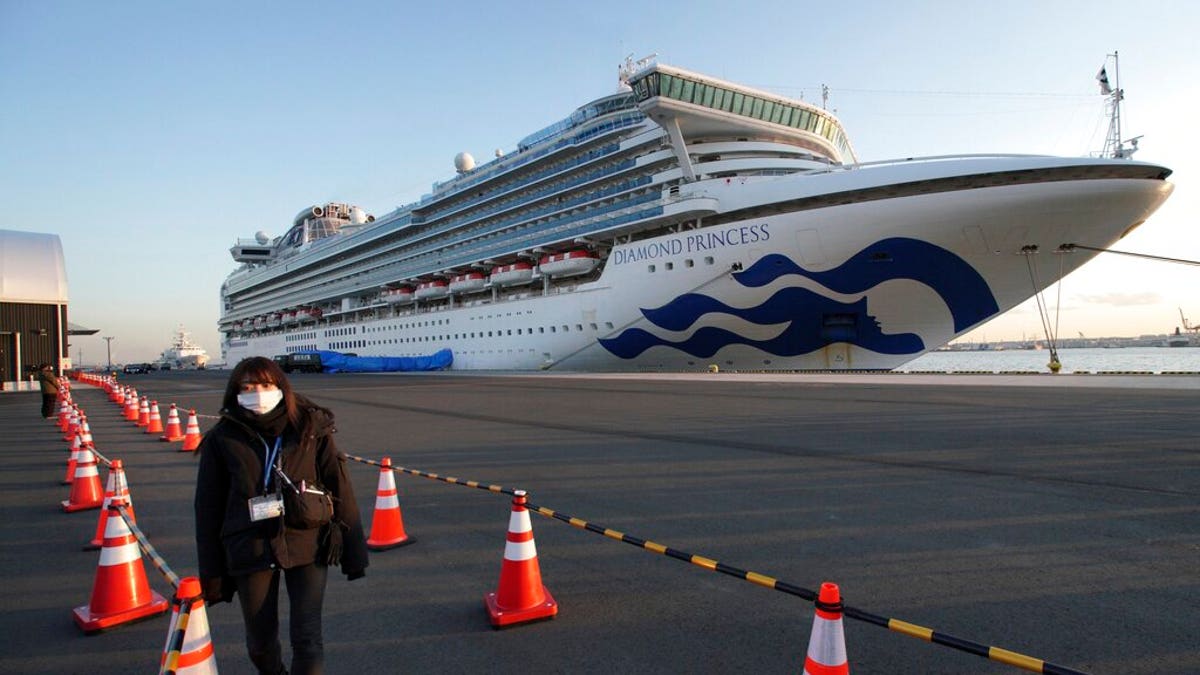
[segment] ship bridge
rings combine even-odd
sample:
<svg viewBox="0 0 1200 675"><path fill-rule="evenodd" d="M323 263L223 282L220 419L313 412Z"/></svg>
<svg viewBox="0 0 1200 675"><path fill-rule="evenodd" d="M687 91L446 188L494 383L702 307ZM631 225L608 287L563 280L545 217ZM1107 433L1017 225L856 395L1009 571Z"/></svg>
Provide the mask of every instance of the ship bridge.
<svg viewBox="0 0 1200 675"><path fill-rule="evenodd" d="M856 162L852 146L839 120L828 112L804 102L785 98L660 64L653 64L630 76L627 83L633 89L640 110L667 131L672 145L689 180L696 178L686 151L685 139L743 136L784 142L804 148L835 163Z"/></svg>

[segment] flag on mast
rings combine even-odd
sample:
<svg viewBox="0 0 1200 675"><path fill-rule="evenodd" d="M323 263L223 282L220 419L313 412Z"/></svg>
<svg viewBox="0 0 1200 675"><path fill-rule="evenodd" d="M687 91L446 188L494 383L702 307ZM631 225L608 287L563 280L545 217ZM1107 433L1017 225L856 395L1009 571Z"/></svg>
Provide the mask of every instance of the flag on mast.
<svg viewBox="0 0 1200 675"><path fill-rule="evenodd" d="M1101 95L1110 95L1112 92L1106 72L1106 66L1103 65L1096 77L1099 82Z"/></svg>

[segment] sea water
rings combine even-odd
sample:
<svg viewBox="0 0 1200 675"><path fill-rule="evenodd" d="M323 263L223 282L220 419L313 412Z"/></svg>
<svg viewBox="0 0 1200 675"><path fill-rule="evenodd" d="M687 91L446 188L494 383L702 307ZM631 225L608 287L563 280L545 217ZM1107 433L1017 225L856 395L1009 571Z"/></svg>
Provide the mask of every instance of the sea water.
<svg viewBox="0 0 1200 675"><path fill-rule="evenodd" d="M1132 347L1128 348L1078 348L1057 350L1063 373L1143 372L1160 374L1177 372L1200 373L1200 347ZM1031 350L936 351L928 353L898 368L902 372L959 372L970 371L993 372L1049 372L1050 350Z"/></svg>

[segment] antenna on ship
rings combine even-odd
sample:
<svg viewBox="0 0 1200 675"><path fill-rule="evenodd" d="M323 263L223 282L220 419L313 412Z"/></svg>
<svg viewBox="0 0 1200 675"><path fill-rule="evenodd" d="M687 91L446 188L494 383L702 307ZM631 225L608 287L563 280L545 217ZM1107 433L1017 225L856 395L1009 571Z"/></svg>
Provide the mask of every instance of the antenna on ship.
<svg viewBox="0 0 1200 675"><path fill-rule="evenodd" d="M1121 159L1131 157L1138 149L1139 136L1123 141L1121 139L1121 104L1124 99L1124 92L1120 86L1119 73L1119 53L1106 54L1106 60L1096 77L1100 87L1101 94L1107 96L1106 107L1109 114L1109 124L1104 146L1101 152L1101 156ZM1111 85L1107 71L1108 58L1111 58L1113 63L1113 78Z"/></svg>

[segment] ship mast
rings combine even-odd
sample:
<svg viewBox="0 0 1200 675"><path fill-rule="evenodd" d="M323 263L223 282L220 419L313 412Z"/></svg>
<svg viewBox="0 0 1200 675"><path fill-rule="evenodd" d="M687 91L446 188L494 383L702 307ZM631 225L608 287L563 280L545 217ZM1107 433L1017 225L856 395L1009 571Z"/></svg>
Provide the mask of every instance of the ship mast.
<svg viewBox="0 0 1200 675"><path fill-rule="evenodd" d="M1120 86L1119 71L1119 53L1106 54L1106 61L1097 75L1101 93L1107 97L1106 106L1109 116L1109 124L1104 146L1100 156L1120 159L1129 158L1138 150L1138 142L1141 136L1124 141L1121 140L1121 105L1124 99L1124 92ZM1107 72L1107 66L1109 57L1113 63L1113 77L1111 86Z"/></svg>

